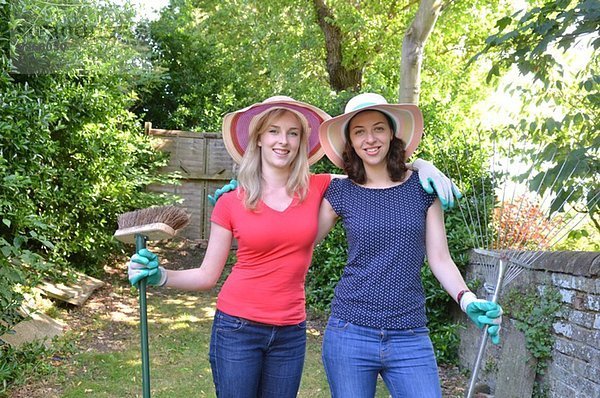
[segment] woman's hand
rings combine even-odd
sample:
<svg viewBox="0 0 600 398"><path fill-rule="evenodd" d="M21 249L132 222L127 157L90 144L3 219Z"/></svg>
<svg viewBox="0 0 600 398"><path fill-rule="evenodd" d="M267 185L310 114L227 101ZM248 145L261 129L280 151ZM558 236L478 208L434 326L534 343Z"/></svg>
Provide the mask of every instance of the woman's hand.
<svg viewBox="0 0 600 398"><path fill-rule="evenodd" d="M167 280L167 274L165 269L159 266L158 256L147 249L142 249L132 256L128 265L128 277L131 284L133 286L137 285L142 279L147 278L147 285L163 286Z"/></svg>

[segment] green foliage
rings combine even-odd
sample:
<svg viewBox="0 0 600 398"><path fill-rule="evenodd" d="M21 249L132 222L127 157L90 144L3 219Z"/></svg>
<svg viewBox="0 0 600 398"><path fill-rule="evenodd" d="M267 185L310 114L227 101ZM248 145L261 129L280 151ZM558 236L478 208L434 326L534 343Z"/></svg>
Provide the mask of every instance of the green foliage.
<svg viewBox="0 0 600 398"><path fill-rule="evenodd" d="M146 119L159 127L203 131L220 131L223 114L262 100L273 95L287 95L316 105L333 115L340 114L352 93L350 88L336 92L330 87L326 62L326 39L317 22L313 3L299 0L239 1L191 0L172 0L159 19L138 30L154 51L154 60L165 72L160 83L142 95L143 105L138 111L147 112ZM440 33L430 38L426 51L427 62L423 66L423 100L427 103L441 103L445 105L444 114L450 120L460 120L469 114L468 108L486 93L482 80L473 77L484 73L475 69L466 71L464 65L477 48L472 44L482 41L492 27L493 16L501 14L497 1L479 1L464 3L452 3L439 20ZM399 56L403 35L416 10L417 3L406 6L396 2L362 1L359 8L345 1L327 1L333 16L333 24L340 29L342 37L342 58L345 66L362 70L361 91L377 91L392 101L397 97L399 81ZM474 14L483 18L473 18Z"/></svg>
<svg viewBox="0 0 600 398"><path fill-rule="evenodd" d="M504 307L505 311L511 318L516 319L516 327L525 334L527 348L535 359L537 359L536 374L540 376L544 375L548 362L551 358L552 349L555 339L553 333L553 325L562 306L561 296L559 290L553 287L545 287L539 291L534 287L528 287L524 289L512 288L507 295ZM536 391L543 391L543 386L537 386Z"/></svg>
<svg viewBox="0 0 600 398"><path fill-rule="evenodd" d="M72 342L56 340L49 348L40 342L33 342L25 344L17 349L7 345L0 344L0 397L4 396L7 386L24 382L28 378L33 376L37 377L55 374L56 370L52 365L53 358L62 358L67 354L72 353L74 348Z"/></svg>
<svg viewBox="0 0 600 398"><path fill-rule="evenodd" d="M596 230L600 233L600 223L598 217L600 162L600 138L597 133L600 127L599 87L600 79L598 51L600 44L597 32L600 21L600 2L587 0L536 1L531 8L499 19L496 24L497 31L486 40L487 45L481 53L495 58L488 75L488 81L514 66L524 76L531 78L531 82L511 84L505 89L515 97L520 98L522 106L516 123L506 123L506 132L521 142L529 142L534 145L520 145L520 154L527 163L532 165L534 178L530 182L530 189L554 195L551 212L561 212L566 207L573 207L575 211L588 214Z"/></svg>
<svg viewBox="0 0 600 398"><path fill-rule="evenodd" d="M22 302L22 293L45 277L62 277L63 272L74 268L97 274L104 259L119 248L112 237L118 213L164 201L142 192L146 185L157 180L152 176L165 159L153 150L149 138L143 135L139 119L129 109L137 103L136 85L142 75L151 78L152 72L143 66L143 54L131 47L133 16L130 10L89 1L72 1L57 5L45 2L15 1L2 5L0 68L0 315L0 335L18 319L15 310ZM37 42L49 42L49 48L34 47ZM34 48L29 53L20 50ZM60 44L72 43L73 47Z"/></svg>
<svg viewBox="0 0 600 398"><path fill-rule="evenodd" d="M347 245L345 233L341 223L337 223L329 234L315 249L310 269L308 273L306 282L307 298L307 305L311 308L323 312L328 311L330 304L334 294L334 289L342 274L347 258Z"/></svg>
<svg viewBox="0 0 600 398"><path fill-rule="evenodd" d="M591 224L587 224L580 228L575 228L569 232L565 240L555 246L555 250L574 251L589 251L596 252L600 251L600 231Z"/></svg>
<svg viewBox="0 0 600 398"><path fill-rule="evenodd" d="M311 309L321 313L328 312L334 293L334 289L342 274L347 258L347 244L345 232L341 222L338 222L325 239L316 246L306 280L306 296L307 306ZM343 174L343 171L339 169L326 159L323 159L311 167L312 173L322 173Z"/></svg>
<svg viewBox="0 0 600 398"><path fill-rule="evenodd" d="M45 356L48 351L42 343L31 343L19 349L15 349L8 345L0 345L0 393L3 393L7 385L16 381L22 381L23 378L32 373L41 374L48 373L49 369L45 366L41 358Z"/></svg>
<svg viewBox="0 0 600 398"><path fill-rule="evenodd" d="M550 72L556 68L562 71L560 63L553 54L549 51L553 46L565 52L576 45L581 38L597 32L600 19L600 5L597 1L589 0L577 1L573 0L545 1L529 10L522 10L511 15L503 17L496 22L497 33L486 38L486 47L482 52L493 50L502 53L502 57L490 71L488 78L499 73L501 67L507 68L515 63L523 74L533 73L536 78L547 84L551 82ZM600 38L596 37L591 45L595 49L600 48Z"/></svg>
<svg viewBox="0 0 600 398"><path fill-rule="evenodd" d="M460 341L458 334L459 325L453 322L451 314L450 308L456 304L440 285L429 267L424 267L421 272L423 284L426 292L426 311L429 322L430 335L434 348L437 360L441 363L457 363L458 357L458 349Z"/></svg>
<svg viewBox="0 0 600 398"><path fill-rule="evenodd" d="M312 16L312 8L302 10L307 6L300 1L251 1L241 2L205 0L201 1L176 0L163 10L159 20L147 24L144 35L155 51L155 60L166 72L162 82L144 97L144 107L147 111L146 119L161 127L203 131L220 131L223 114L275 95L288 95L300 100L317 103L316 98L327 98L329 92L320 61L317 26L307 25L306 11Z"/></svg>

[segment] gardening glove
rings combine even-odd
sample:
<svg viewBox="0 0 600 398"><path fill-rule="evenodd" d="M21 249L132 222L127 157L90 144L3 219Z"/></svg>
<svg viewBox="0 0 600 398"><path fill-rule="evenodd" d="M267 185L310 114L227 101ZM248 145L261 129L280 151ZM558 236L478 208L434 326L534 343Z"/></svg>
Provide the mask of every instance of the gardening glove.
<svg viewBox="0 0 600 398"><path fill-rule="evenodd" d="M214 206L221 195L227 192L232 191L236 189L238 185L237 180L233 179L229 181L229 183L220 188L215 191L214 195L208 195L208 198L212 205Z"/></svg>
<svg viewBox="0 0 600 398"><path fill-rule="evenodd" d="M433 194L435 190L441 202L443 210L447 210L454 207L454 196L457 199L461 199L462 195L455 184L431 163L422 159L416 159L413 163L413 167L418 170L421 184L424 190L428 193Z"/></svg>
<svg viewBox="0 0 600 398"><path fill-rule="evenodd" d="M163 286L167 280L167 274L165 269L161 266L159 264L158 256L145 248L140 250L132 256L128 265L128 277L131 284L133 286L137 285L142 278L147 278L147 285Z"/></svg>
<svg viewBox="0 0 600 398"><path fill-rule="evenodd" d="M461 308L480 330L484 325L488 325L487 332L494 344L498 344L500 341L499 331L500 333L503 312L501 306L490 301L478 299L474 293L470 292L466 292L462 297L460 301Z"/></svg>

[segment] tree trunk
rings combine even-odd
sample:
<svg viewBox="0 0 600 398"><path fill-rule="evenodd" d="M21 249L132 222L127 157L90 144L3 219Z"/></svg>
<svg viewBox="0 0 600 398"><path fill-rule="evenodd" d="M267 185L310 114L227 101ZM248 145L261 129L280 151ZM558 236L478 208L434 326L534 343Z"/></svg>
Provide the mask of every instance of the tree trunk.
<svg viewBox="0 0 600 398"><path fill-rule="evenodd" d="M342 45L342 34L340 29L331 22L334 18L332 13L323 0L313 0L314 5L317 17L317 22L324 34L326 47L326 63L329 76L329 81L331 88L337 92L344 90L351 90L356 91L360 90L362 77L362 68L347 69L343 64Z"/></svg>
<svg viewBox="0 0 600 398"><path fill-rule="evenodd" d="M407 31L403 40L400 70L399 103L407 103L418 104L420 93L420 74L423 57L424 46L433 29L436 22L443 9L443 1L439 0L421 0L419 7L413 21Z"/></svg>

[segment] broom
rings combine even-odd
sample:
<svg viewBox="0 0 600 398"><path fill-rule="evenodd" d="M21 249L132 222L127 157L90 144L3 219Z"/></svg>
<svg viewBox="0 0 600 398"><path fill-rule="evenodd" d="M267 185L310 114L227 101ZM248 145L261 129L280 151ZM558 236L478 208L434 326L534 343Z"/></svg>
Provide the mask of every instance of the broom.
<svg viewBox="0 0 600 398"><path fill-rule="evenodd" d="M118 217L118 228L113 237L124 243L135 244L137 252L146 247L147 241L152 241L166 239L174 237L177 231L189 223L189 217L183 209L173 206L160 206L124 213ZM138 284L140 307L140 322L143 390L143 398L150 398L150 375L147 318L146 289L147 280L143 277Z"/></svg>

